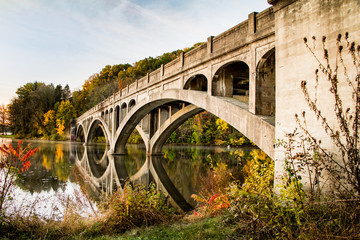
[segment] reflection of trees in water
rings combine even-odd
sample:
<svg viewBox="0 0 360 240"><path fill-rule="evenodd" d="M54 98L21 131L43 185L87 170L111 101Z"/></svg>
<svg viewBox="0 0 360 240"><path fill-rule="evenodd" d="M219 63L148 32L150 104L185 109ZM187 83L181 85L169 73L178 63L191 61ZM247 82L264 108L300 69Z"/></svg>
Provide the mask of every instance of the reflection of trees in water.
<svg viewBox="0 0 360 240"><path fill-rule="evenodd" d="M32 157L31 162L31 166L29 170L23 173L21 178L17 184L21 189L28 191L32 193L34 192L49 191L52 189L56 192L60 187L63 191L65 187L63 183L64 183L68 180L70 173L70 168L71 164L69 158L69 146L66 144L57 143L59 144L39 143L31 143L32 147L37 147L40 151Z"/></svg>
<svg viewBox="0 0 360 240"><path fill-rule="evenodd" d="M145 162L146 156L145 150L145 146L143 145L137 145L129 144L126 146L127 150L127 154L125 157L125 163L126 169L129 175L130 176L134 175L142 167Z"/></svg>
<svg viewBox="0 0 360 240"><path fill-rule="evenodd" d="M201 191L199 183L201 178L207 173L211 166L216 166L217 163L223 162L227 164L229 170L236 179L243 182L242 169L244 165L239 160L238 155L232 153L223 148L208 148L186 147L185 148L173 147L168 146L163 148L164 154L164 158L163 165L168 175L178 190L183 194L184 198L190 201L190 195ZM245 149L245 154L250 151Z"/></svg>

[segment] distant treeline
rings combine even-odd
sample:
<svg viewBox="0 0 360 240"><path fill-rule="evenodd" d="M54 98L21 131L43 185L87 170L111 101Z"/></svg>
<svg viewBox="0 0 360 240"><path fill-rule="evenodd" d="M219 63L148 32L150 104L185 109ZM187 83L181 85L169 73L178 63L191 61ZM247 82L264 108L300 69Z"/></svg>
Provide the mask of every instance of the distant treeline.
<svg viewBox="0 0 360 240"><path fill-rule="evenodd" d="M100 72L92 75L85 82L81 89L73 92L72 96L72 100L77 116L79 116L89 109L107 98L116 92L139 79L145 76L149 73L161 67L162 64L167 64L179 56L181 52L186 52L203 43L196 43L193 47L182 50L178 50L168 53L164 53L163 55L156 57L148 57L133 64L134 65L128 64L106 65Z"/></svg>

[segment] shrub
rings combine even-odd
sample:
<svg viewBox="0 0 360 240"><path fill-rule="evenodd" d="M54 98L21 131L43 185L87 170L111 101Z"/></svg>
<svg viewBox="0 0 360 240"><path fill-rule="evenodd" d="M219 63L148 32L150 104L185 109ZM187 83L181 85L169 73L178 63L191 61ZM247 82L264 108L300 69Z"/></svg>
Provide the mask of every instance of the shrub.
<svg viewBox="0 0 360 240"><path fill-rule="evenodd" d="M112 195L106 208L107 209L104 214L103 227L105 231L112 232L122 232L131 228L141 226L148 226L167 221L172 217L172 210L167 205L167 201L164 195L152 184L148 189L144 186L132 186L128 183L126 183L122 190L117 191Z"/></svg>
<svg viewBox="0 0 360 240"><path fill-rule="evenodd" d="M4 209L3 209L5 202L9 199L11 199L10 194L17 178L18 178L20 173L28 170L31 165L30 158L37 152L37 148L33 149L28 145L26 148L22 148L22 141L19 141L16 149L13 148L11 144L7 147L4 143L0 148L0 152L4 153L0 157L0 223L2 222L4 215Z"/></svg>

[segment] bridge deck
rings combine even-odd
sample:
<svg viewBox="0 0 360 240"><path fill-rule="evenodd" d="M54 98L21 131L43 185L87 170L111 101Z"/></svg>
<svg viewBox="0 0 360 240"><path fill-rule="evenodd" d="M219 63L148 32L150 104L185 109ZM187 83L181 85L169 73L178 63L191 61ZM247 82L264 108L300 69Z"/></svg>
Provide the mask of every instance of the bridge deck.
<svg viewBox="0 0 360 240"><path fill-rule="evenodd" d="M224 99L223 100L233 104L243 109L248 111L249 107L249 104L245 102L240 101L236 99L228 97L217 97L222 99ZM269 116L257 115L257 116L270 124L275 127L275 116Z"/></svg>

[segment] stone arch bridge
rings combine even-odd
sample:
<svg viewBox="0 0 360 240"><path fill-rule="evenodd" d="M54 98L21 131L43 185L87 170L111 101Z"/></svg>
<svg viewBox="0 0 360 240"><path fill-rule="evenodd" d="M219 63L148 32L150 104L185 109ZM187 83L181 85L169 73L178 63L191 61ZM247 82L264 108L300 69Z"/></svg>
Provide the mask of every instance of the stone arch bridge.
<svg viewBox="0 0 360 240"><path fill-rule="evenodd" d="M89 145L100 130L104 133L108 147L108 154L123 154L127 140L136 127L145 143L147 154L151 155L161 153L162 145L174 130L189 118L203 111L207 111L224 120L248 138L272 158L274 158L275 120L275 26L273 9L269 8L260 13L251 13L245 21L217 36L208 38L206 43L186 53L182 53L178 58L156 70L116 93L79 117L73 125L71 133L73 138L81 138Z"/></svg>

